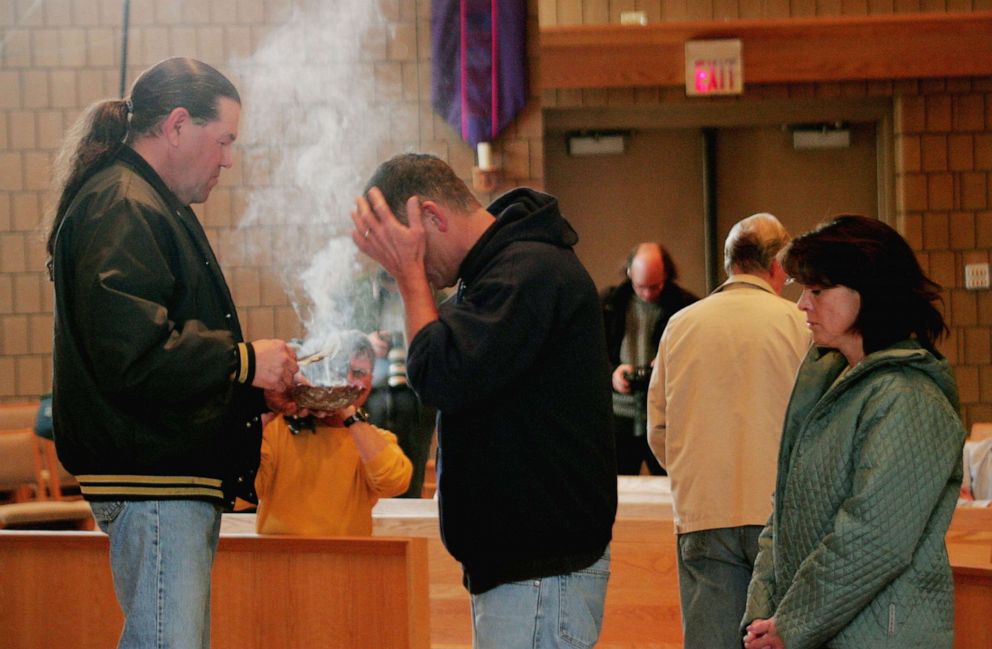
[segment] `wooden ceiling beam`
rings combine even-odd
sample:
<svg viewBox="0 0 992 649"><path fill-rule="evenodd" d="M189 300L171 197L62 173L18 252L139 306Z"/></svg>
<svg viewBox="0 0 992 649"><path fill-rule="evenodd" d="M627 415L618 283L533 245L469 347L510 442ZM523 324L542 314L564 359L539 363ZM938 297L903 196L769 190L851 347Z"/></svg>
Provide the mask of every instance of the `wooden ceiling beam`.
<svg viewBox="0 0 992 649"><path fill-rule="evenodd" d="M664 23L642 26L617 24L542 27L540 31L540 82L542 88L595 88L684 85L684 46L686 41L733 38L741 39L744 83L820 82L992 75L992 11L954 14L921 13L877 16Z"/></svg>

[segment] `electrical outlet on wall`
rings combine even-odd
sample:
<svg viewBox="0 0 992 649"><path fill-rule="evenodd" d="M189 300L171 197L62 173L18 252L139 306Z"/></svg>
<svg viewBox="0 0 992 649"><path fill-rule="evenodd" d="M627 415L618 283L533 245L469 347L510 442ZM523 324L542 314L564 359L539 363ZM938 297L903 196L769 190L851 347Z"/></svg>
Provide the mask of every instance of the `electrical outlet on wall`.
<svg viewBox="0 0 992 649"><path fill-rule="evenodd" d="M965 287L970 290L987 289L990 287L989 263L965 264Z"/></svg>

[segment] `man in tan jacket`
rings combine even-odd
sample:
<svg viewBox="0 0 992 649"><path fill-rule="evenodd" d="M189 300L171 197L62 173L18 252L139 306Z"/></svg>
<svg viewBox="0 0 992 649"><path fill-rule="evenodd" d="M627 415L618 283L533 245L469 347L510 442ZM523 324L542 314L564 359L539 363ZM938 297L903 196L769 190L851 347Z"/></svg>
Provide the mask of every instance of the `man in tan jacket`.
<svg viewBox="0 0 992 649"><path fill-rule="evenodd" d="M725 268L730 278L709 296L673 315L662 337L648 390L648 436L652 450L671 478L685 649L740 648L738 628L743 611L760 533L771 512L777 454L784 413L798 366L811 344L804 317L795 305L779 296L787 278L776 257L790 237L780 222L770 214L755 214L734 225L725 243Z"/></svg>

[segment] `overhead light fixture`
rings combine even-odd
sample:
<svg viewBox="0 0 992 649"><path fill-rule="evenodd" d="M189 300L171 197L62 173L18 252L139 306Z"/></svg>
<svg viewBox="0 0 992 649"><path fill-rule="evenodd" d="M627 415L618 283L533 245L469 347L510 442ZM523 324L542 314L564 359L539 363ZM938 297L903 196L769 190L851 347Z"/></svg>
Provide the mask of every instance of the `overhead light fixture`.
<svg viewBox="0 0 992 649"><path fill-rule="evenodd" d="M625 149L625 138L630 135L630 131L582 131L567 134L567 147L569 156L604 155L611 155L622 154Z"/></svg>
<svg viewBox="0 0 992 649"><path fill-rule="evenodd" d="M792 131L793 141L794 150L835 149L850 147L850 129L844 124L840 122L832 123L804 124L791 125L787 127Z"/></svg>

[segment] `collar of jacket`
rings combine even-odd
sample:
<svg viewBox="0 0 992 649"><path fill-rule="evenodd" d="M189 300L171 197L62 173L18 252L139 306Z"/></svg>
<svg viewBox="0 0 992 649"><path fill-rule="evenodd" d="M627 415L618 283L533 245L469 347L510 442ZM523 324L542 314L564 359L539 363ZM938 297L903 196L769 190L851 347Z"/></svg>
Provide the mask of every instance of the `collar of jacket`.
<svg viewBox="0 0 992 649"><path fill-rule="evenodd" d="M925 356L928 352L914 340L906 339L886 348L867 355L856 367L860 368L869 367L879 363L896 361ZM843 358L842 354L834 348L818 346L814 345L811 349L810 354L813 359L817 361L829 355L835 354Z"/></svg>
<svg viewBox="0 0 992 649"><path fill-rule="evenodd" d="M527 188L516 188L494 200L486 209L495 218L493 222L466 254L460 265L458 273L459 280L465 284L471 285L478 274L498 253L511 244L522 241L538 242L571 249L578 240L578 235L564 217L559 213L557 199L550 195Z"/></svg>
<svg viewBox="0 0 992 649"><path fill-rule="evenodd" d="M946 359L935 356L924 348L916 340L906 339L886 348L867 355L839 381L835 381L847 366L847 359L836 349L816 346L811 347L807 361L800 369L796 385L797 389L801 384L821 395L835 394L861 377L887 365L915 366L926 373L939 387L953 407L959 408L957 390Z"/></svg>
<svg viewBox="0 0 992 649"><path fill-rule="evenodd" d="M131 167L145 180L167 201L173 210L189 209L187 205L183 205L148 162L128 145L123 145L120 149L117 158Z"/></svg>
<svg viewBox="0 0 992 649"><path fill-rule="evenodd" d="M732 274L726 281L711 292L713 294L720 292L734 285L739 286L745 285L763 290L770 293L775 294L770 284L765 280L755 275L743 274Z"/></svg>

